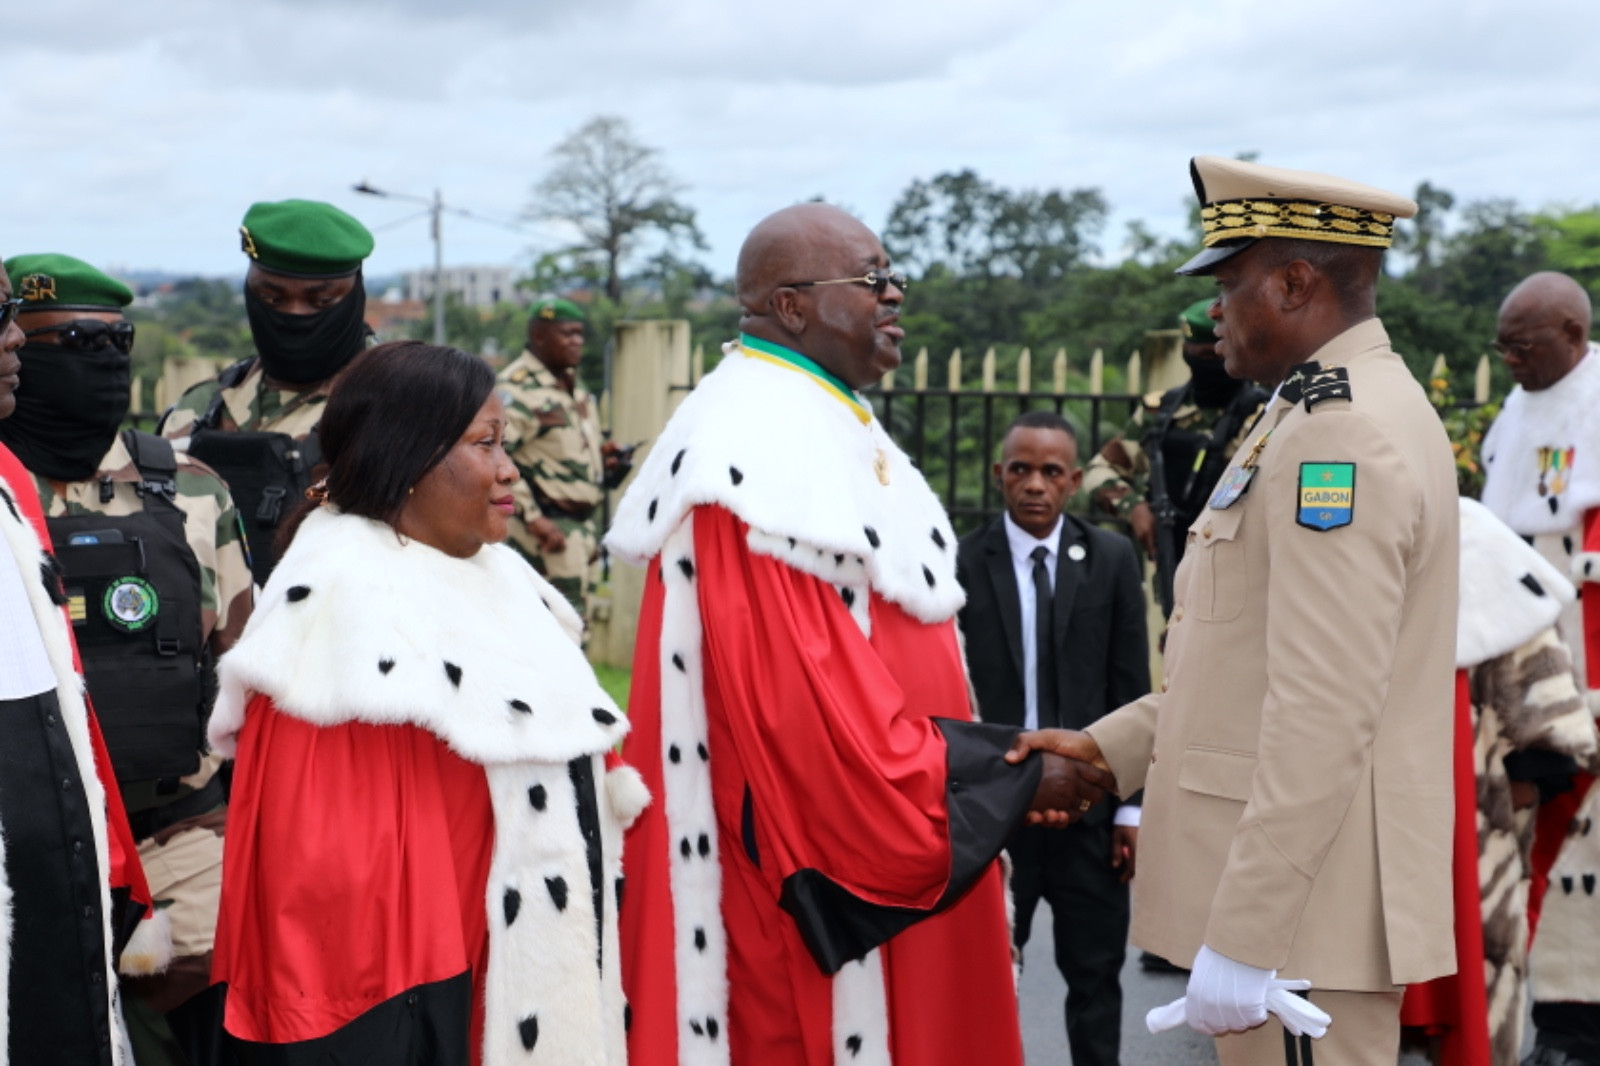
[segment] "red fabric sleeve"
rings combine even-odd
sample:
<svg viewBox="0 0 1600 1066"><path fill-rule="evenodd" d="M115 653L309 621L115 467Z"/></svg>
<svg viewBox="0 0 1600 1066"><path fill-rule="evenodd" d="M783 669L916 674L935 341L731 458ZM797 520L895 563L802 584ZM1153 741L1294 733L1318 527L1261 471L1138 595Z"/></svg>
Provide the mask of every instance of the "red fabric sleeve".
<svg viewBox="0 0 1600 1066"><path fill-rule="evenodd" d="M761 850L760 864L777 894L784 879L800 870L814 870L861 900L885 906L928 910L941 900L951 875L951 858L946 791L946 744L932 717L971 718L966 685L944 687L939 705L909 707L902 687L852 617L835 587L747 547L747 527L724 508L704 507L695 511L695 551L709 715L725 722L748 786ZM929 652L938 655L941 627L929 626Z"/></svg>
<svg viewBox="0 0 1600 1066"><path fill-rule="evenodd" d="M284 1043L325 1036L386 1000L417 985L444 980L473 969L475 1049L480 1045L481 984L487 956L485 888L493 844L493 815L483 770L453 754L442 741L418 727L356 723L320 728L278 711L265 696L250 703L239 742L230 808L213 977L229 985L224 1026L233 1035L257 1042Z"/></svg>

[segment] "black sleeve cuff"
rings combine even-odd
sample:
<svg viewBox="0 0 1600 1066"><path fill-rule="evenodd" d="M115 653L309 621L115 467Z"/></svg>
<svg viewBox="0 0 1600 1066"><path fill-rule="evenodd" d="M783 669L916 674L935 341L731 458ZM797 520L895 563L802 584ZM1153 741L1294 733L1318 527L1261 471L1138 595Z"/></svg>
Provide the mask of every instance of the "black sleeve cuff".
<svg viewBox="0 0 1600 1066"><path fill-rule="evenodd" d="M1503 759L1508 779L1514 782L1527 782L1537 786L1540 804L1574 788L1573 775L1578 771L1578 764L1569 756L1542 749L1528 749L1508 753Z"/></svg>
<svg viewBox="0 0 1600 1066"><path fill-rule="evenodd" d="M824 973L830 976L920 920L946 909L959 900L991 863L1030 806L1042 773L1042 762L1035 756L1015 766L1002 759L1019 730L1014 727L934 718L947 744L946 795L952 867L945 892L931 910L889 907L862 900L815 869L801 869L784 880L779 903L796 922L806 946Z"/></svg>
<svg viewBox="0 0 1600 1066"><path fill-rule="evenodd" d="M426 1063L430 1066L470 1066L471 972L467 971L449 979L414 986L380 1003L324 1037L289 1043L274 1044L251 1042L224 1033L225 1046L239 1066L320 1066L331 1063L382 1063L403 1066ZM538 1020L533 1015L519 1023L519 1035L525 1048L531 1052L538 1038Z"/></svg>

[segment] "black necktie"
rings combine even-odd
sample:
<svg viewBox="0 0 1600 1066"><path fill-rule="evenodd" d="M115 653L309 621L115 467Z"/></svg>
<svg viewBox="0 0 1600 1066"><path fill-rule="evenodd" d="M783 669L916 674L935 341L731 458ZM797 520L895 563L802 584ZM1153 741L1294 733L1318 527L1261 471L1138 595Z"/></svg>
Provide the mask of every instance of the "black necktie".
<svg viewBox="0 0 1600 1066"><path fill-rule="evenodd" d="M1041 544L1030 553L1034 564L1032 572L1035 601L1036 661L1036 703L1039 728L1054 727L1058 723L1057 684L1055 669L1053 631L1053 594L1049 572L1046 565L1049 549Z"/></svg>

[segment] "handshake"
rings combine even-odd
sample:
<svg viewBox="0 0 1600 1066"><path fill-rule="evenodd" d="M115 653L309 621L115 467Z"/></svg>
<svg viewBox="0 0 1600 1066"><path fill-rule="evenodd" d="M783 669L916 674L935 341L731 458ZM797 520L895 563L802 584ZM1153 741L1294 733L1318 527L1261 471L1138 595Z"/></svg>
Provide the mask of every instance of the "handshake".
<svg viewBox="0 0 1600 1066"><path fill-rule="evenodd" d="M1042 754L1043 772L1031 808L1026 817L1026 824L1064 827L1078 820L1109 793L1117 793L1116 781L1093 738L1084 732L1052 728L1020 733L1004 758L1011 763L1019 763L1036 751Z"/></svg>

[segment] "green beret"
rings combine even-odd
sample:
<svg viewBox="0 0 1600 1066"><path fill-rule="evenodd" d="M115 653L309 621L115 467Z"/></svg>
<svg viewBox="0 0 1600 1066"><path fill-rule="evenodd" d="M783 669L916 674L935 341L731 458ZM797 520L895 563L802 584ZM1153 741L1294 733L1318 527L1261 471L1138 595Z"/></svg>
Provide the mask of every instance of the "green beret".
<svg viewBox="0 0 1600 1066"><path fill-rule="evenodd" d="M134 294L126 285L79 259L61 254L30 254L15 256L4 261L4 267L11 280L14 293L24 301L23 310L63 309L86 310L120 310L133 301Z"/></svg>
<svg viewBox="0 0 1600 1066"><path fill-rule="evenodd" d="M552 321L565 321L586 322L586 317L581 308L575 303L567 299L558 297L544 297L534 302L530 310L530 317L537 320Z"/></svg>
<svg viewBox="0 0 1600 1066"><path fill-rule="evenodd" d="M374 248L373 235L355 218L330 204L304 200L287 200L279 202L252 204L239 227L242 250L259 266L273 272L305 277L337 277L355 273Z"/></svg>
<svg viewBox="0 0 1600 1066"><path fill-rule="evenodd" d="M1213 302L1213 298L1207 298L1193 304L1180 313L1178 320L1186 342L1207 343L1215 341L1215 322L1209 317L1208 310Z"/></svg>

